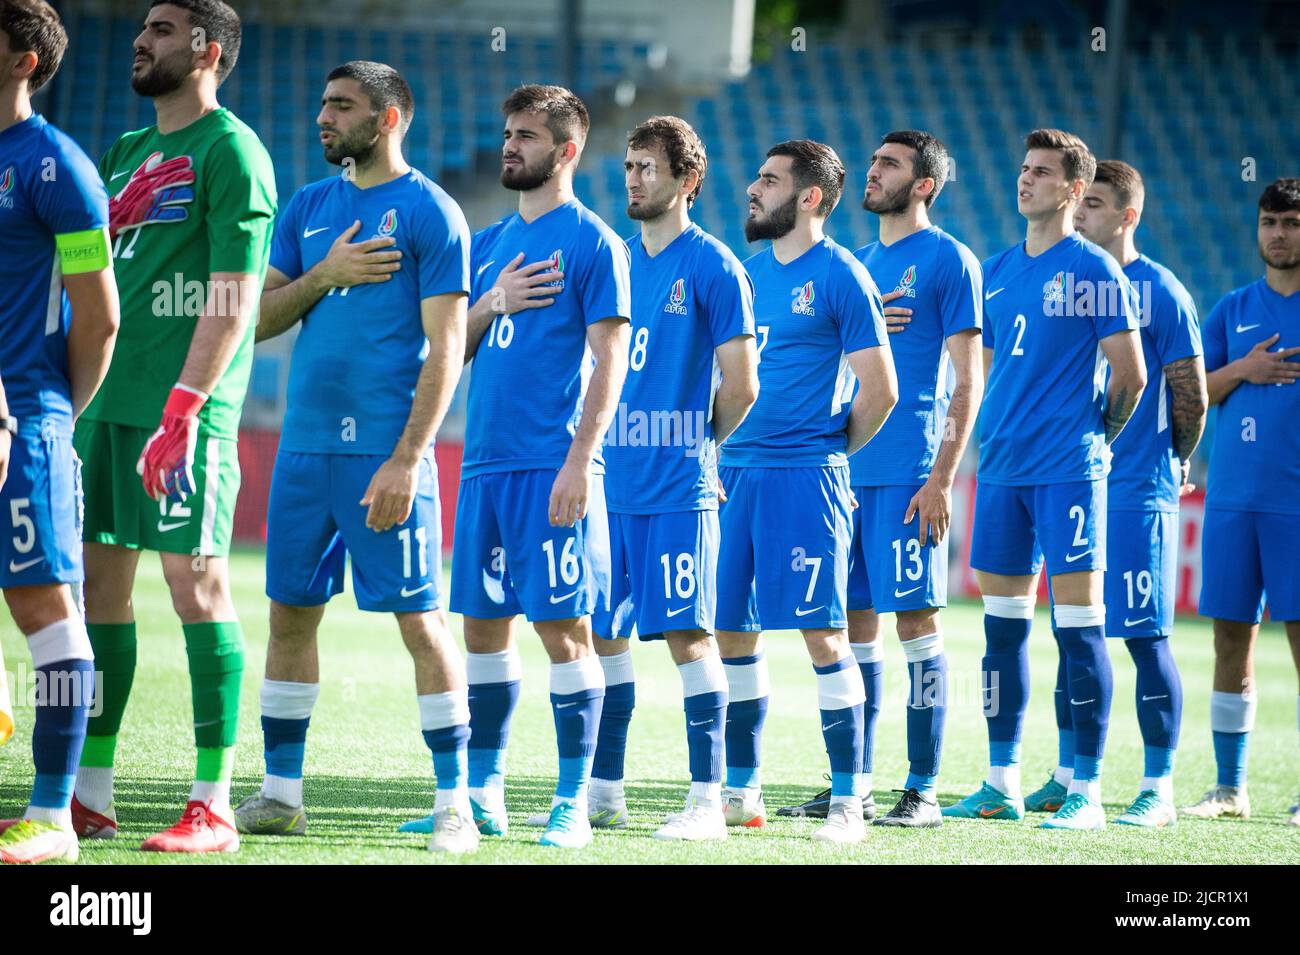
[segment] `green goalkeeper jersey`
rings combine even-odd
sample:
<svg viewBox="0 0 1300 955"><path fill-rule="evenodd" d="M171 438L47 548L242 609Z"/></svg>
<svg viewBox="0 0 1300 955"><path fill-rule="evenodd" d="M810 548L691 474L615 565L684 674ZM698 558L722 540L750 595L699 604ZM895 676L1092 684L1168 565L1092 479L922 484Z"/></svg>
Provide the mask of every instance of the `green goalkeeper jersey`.
<svg viewBox="0 0 1300 955"><path fill-rule="evenodd" d="M230 111L222 107L179 130L164 135L154 126L124 134L105 154L98 169L109 190L113 261L121 306L121 323L111 364L102 387L82 416L86 419L152 429L158 425L164 403L187 358L196 325L210 295L222 296L232 303L238 294L261 295L276 210L276 193L271 160L256 134ZM200 413L200 430L208 436L236 438L252 362L256 310L231 362ZM251 273L258 277L254 288L241 290L210 284L210 275L220 272Z"/></svg>

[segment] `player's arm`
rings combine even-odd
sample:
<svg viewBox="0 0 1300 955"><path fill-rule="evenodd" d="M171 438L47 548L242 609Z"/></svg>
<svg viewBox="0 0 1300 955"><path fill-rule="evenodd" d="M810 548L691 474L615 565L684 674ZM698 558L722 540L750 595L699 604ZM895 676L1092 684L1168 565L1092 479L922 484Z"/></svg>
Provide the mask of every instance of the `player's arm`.
<svg viewBox="0 0 1300 955"><path fill-rule="evenodd" d="M545 286L562 278L564 273L548 269L550 259L523 265L524 253L519 253L498 275L491 287L478 298L468 310L464 363L472 360L485 333L497 315L513 315L524 310L548 306L554 302L553 290Z"/></svg>
<svg viewBox="0 0 1300 955"><path fill-rule="evenodd" d="M1123 429L1136 407L1146 384L1147 374L1141 348L1139 333L1135 328L1113 334L1101 339L1100 345L1110 365L1111 374L1107 392L1107 402L1104 416L1106 444L1111 443Z"/></svg>
<svg viewBox="0 0 1300 955"><path fill-rule="evenodd" d="M891 353L888 347L860 348L846 356L860 386L852 402L847 429L847 454L851 455L864 446L881 428L898 400L898 384Z"/></svg>
<svg viewBox="0 0 1300 955"><path fill-rule="evenodd" d="M1172 442L1174 451L1180 460L1182 471L1182 493L1188 493L1195 488L1187 482L1191 458L1203 434L1208 408L1207 379L1202 356L1194 355L1168 363L1163 370L1171 396Z"/></svg>
<svg viewBox="0 0 1300 955"><path fill-rule="evenodd" d="M983 361L982 365L983 369L983 380L984 388L987 389L988 380L993 362L994 358L993 348L986 346L982 350Z"/></svg>
<svg viewBox="0 0 1300 955"><path fill-rule="evenodd" d="M7 479L7 474L11 451L12 435L6 428L0 428L0 489L2 489ZM0 381L0 417L8 417L9 411L5 392L2 381Z"/></svg>
<svg viewBox="0 0 1300 955"><path fill-rule="evenodd" d="M63 283L72 309L72 318L67 341L68 365L74 416L78 416L94 397L108 371L120 322L119 298L105 231L98 229L71 236L57 236L63 274Z"/></svg>
<svg viewBox="0 0 1300 955"><path fill-rule="evenodd" d="M263 288L255 337L258 342L284 333L300 320L332 288L346 289L356 285L387 282L400 267L401 251L389 248L397 242L392 236L374 238L356 243L351 241L361 227L361 220L357 220L335 240L325 258L296 279L292 279L272 266L268 267L266 281Z"/></svg>
<svg viewBox="0 0 1300 955"><path fill-rule="evenodd" d="M421 318L430 349L418 378L411 410L402 433L392 454L373 476L359 504L368 507L366 523L373 531L382 532L404 522L410 515L418 485L420 463L427 448L434 438L450 405L461 373L466 321L466 297L461 291L428 297L421 301Z"/></svg>
<svg viewBox="0 0 1300 955"><path fill-rule="evenodd" d="M752 335L738 335L716 347L715 355L723 378L714 397L712 422L715 442L721 444L740 425L758 398L757 352Z"/></svg>
<svg viewBox="0 0 1300 955"><path fill-rule="evenodd" d="M596 449L609 427L627 372L630 323L623 317L610 317L588 325L587 342L595 360L584 401L582 414L564 463L553 485L548 504L548 515L552 526L571 526L586 514L590 491L590 468Z"/></svg>
<svg viewBox="0 0 1300 955"><path fill-rule="evenodd" d="M984 374L981 365L980 330L972 328L949 336L945 342L955 374L954 389L943 425L943 435L929 478L912 499L905 514L905 523L910 524L914 514L918 516L918 540L924 545L932 535L935 543L944 541L951 519L951 491L959 465L974 427L984 390ZM981 349L986 355L990 349Z"/></svg>
<svg viewBox="0 0 1300 955"><path fill-rule="evenodd" d="M1208 400L1210 405L1219 404L1239 385L1245 382L1262 385L1294 383L1300 376L1300 363L1286 361L1291 356L1300 354L1300 347L1281 348L1275 351L1268 350L1280 341L1280 334L1275 334L1258 343L1243 357L1228 363L1207 375Z"/></svg>

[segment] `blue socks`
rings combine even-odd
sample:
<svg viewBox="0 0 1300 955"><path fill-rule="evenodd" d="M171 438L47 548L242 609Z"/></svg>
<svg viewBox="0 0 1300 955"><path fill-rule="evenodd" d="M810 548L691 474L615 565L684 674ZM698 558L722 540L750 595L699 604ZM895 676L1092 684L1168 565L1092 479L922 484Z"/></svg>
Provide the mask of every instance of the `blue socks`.
<svg viewBox="0 0 1300 955"><path fill-rule="evenodd" d="M89 710L95 699L93 655L83 620L77 617L63 619L28 636L37 681L36 708L32 738L35 777L31 799L25 818L59 824L71 829L70 806L86 732Z"/></svg>
<svg viewBox="0 0 1300 955"><path fill-rule="evenodd" d="M1058 762L1054 777L1057 783L1067 787L1072 780L1076 745L1069 693L1068 665L1065 650L1061 645L1060 636L1053 625L1053 635L1058 651L1058 664L1054 696L1054 704L1058 736Z"/></svg>
<svg viewBox="0 0 1300 955"><path fill-rule="evenodd" d="M1136 705L1139 724L1144 744L1144 776L1139 788L1143 791L1153 789L1172 801L1172 775L1175 751L1179 740L1182 705L1182 685L1167 635L1147 638L1134 638L1124 641L1137 668Z"/></svg>
<svg viewBox="0 0 1300 955"><path fill-rule="evenodd" d="M725 733L726 775L726 787L730 789L759 788L760 744L770 693L770 682L764 653L760 651L753 655L722 660L728 687Z"/></svg>
<svg viewBox="0 0 1300 955"><path fill-rule="evenodd" d="M467 820L472 815L468 792L467 744L470 736L468 698L467 690L421 695L417 696L422 735L431 752L436 780L435 813L447 807L455 807Z"/></svg>
<svg viewBox="0 0 1300 955"><path fill-rule="evenodd" d="M265 679L261 689L261 718L264 740L264 757L266 770L262 787L262 795L294 807L303 805L302 785L306 737L312 712L319 693L319 683L303 683Z"/></svg>
<svg viewBox="0 0 1300 955"><path fill-rule="evenodd" d="M550 695L555 725L559 763L559 773L553 804L571 800L585 812L605 691L603 668L595 655L592 654L567 663L552 663L550 669Z"/></svg>
<svg viewBox="0 0 1300 955"><path fill-rule="evenodd" d="M698 787L705 788L705 792L696 794L711 800L718 799L723 769L725 725L728 706L727 669L717 655L710 655L699 660L677 666L683 687L689 766L693 791Z"/></svg>
<svg viewBox="0 0 1300 955"><path fill-rule="evenodd" d="M471 797L481 805L493 810L504 811L505 759L511 720L518 701L522 667L516 648L493 653L468 653L466 659L470 721L470 736L468 746L468 784Z"/></svg>
<svg viewBox="0 0 1300 955"><path fill-rule="evenodd" d="M623 780L628 731L635 703L635 685L631 649L613 656L597 656L605 677L605 696L599 724L596 753L592 770L592 778L618 783Z"/></svg>
<svg viewBox="0 0 1300 955"><path fill-rule="evenodd" d="M1077 606L1058 604L1052 610L1060 645L1066 656L1071 715L1075 741L1074 773L1068 791L1085 795L1092 802L1100 804L1100 778L1113 686L1113 677L1104 636L1105 611L1102 606Z"/></svg>
<svg viewBox="0 0 1300 955"><path fill-rule="evenodd" d="M984 712L989 733L990 784L1008 796L1020 798L1019 764L1022 732L1029 691L1029 667L1027 644L1032 624L1035 598L984 596L985 616L986 652L981 665L984 695Z"/></svg>
<svg viewBox="0 0 1300 955"><path fill-rule="evenodd" d="M861 797L861 777L863 770L864 699L865 695L860 671L851 656L825 666L813 666L817 677L818 698L822 731L831 769L831 804L852 801Z"/></svg>
<svg viewBox="0 0 1300 955"><path fill-rule="evenodd" d="M946 717L948 668L941 634L933 633L901 642L908 665L910 692L906 710L907 748L909 771L903 789L917 789L922 795L930 798L934 796L939 768Z"/></svg>
<svg viewBox="0 0 1300 955"><path fill-rule="evenodd" d="M1218 772L1217 785L1239 788L1246 786L1249 736L1254 726L1257 702L1254 694L1213 691L1211 695L1211 728Z"/></svg>
<svg viewBox="0 0 1300 955"><path fill-rule="evenodd" d="M864 714L863 795L870 793L872 787L873 755L875 731L884 696L884 663L882 639L878 636L876 640L865 644L851 644L852 651L862 677L865 695Z"/></svg>

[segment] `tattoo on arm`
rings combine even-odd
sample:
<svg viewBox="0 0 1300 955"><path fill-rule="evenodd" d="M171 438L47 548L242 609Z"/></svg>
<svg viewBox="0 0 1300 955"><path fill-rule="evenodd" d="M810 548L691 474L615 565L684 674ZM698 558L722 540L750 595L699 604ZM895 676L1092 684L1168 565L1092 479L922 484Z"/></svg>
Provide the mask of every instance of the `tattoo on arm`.
<svg viewBox="0 0 1300 955"><path fill-rule="evenodd" d="M1105 435L1105 440L1108 445L1118 436L1131 416L1137 405L1140 395L1130 395L1128 388L1121 388L1112 394L1104 415Z"/></svg>
<svg viewBox="0 0 1300 955"><path fill-rule="evenodd" d="M1172 398L1172 435L1173 449L1181 461L1189 460L1201 439L1205 425L1208 402L1205 371L1201 359L1193 356L1170 363L1163 369Z"/></svg>

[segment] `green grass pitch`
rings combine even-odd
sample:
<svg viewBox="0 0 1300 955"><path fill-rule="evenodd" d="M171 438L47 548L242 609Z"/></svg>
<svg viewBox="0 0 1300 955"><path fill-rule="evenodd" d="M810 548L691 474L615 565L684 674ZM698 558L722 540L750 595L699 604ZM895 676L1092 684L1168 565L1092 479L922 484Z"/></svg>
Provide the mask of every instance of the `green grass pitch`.
<svg viewBox="0 0 1300 955"><path fill-rule="evenodd" d="M1295 673L1280 626L1264 627L1257 651L1260 705L1250 756L1250 786L1255 814L1251 822L1182 820L1174 830L1150 832L1111 826L1101 833L1055 833L1036 829L1037 816L1021 823L951 821L938 830L906 831L870 828L865 843L844 850L812 843L812 821L773 819L765 830L733 831L725 843L696 846L657 843L649 834L685 797L686 757L679 680L662 644L636 645L637 697L627 760L631 829L598 833L590 848L573 853L539 847L523 819L549 805L555 758L545 656L530 627L519 631L526 676L511 739L507 796L513 829L505 840L484 839L474 863L728 863L893 862L916 863L1300 863L1300 831L1284 823L1299 788ZM358 612L349 594L332 603L321 632L322 688L308 740L305 793L310 823L306 838L245 837L239 854L197 859L139 854L140 841L175 821L189 790L193 756L189 687L182 639L155 557L143 559L135 595L141 640L139 669L119 744L117 809L122 830L116 841L83 843L82 863L429 863L422 836L396 833L397 824L432 808L432 763L419 735L411 666L391 617ZM765 639L774 690L763 750L766 801L770 812L821 788L826 762L818 725L813 674L797 634L773 633ZM959 604L946 611L944 625L953 683L939 793L944 805L977 788L986 768L986 740L978 693L983 624L977 604ZM1184 725L1176 772L1178 804L1196 799L1215 777L1207 715L1212 659L1210 627L1199 619L1183 619L1175 627L1175 651L1185 685ZM262 554L242 551L233 557L235 596L247 634L248 652L234 790L236 801L259 785L263 765L257 701L268 629ZM1132 799L1141 771L1142 748L1134 713L1134 669L1122 644L1110 644L1117 682L1102 790L1111 819ZM1039 785L1056 761L1051 689L1057 661L1045 611L1040 609L1031 646L1034 681L1023 754L1026 791ZM877 729L874 779L877 802L887 808L906 772L903 703L907 682L902 655L892 634L886 642L886 698ZM0 815L19 814L29 793L31 709L19 704L15 737L0 752ZM0 634L9 671L31 672L25 643L6 616Z"/></svg>

